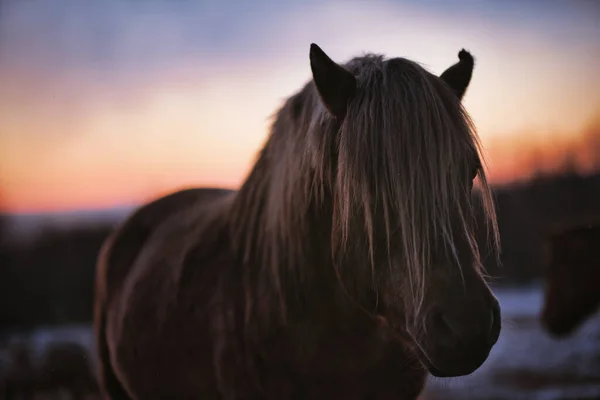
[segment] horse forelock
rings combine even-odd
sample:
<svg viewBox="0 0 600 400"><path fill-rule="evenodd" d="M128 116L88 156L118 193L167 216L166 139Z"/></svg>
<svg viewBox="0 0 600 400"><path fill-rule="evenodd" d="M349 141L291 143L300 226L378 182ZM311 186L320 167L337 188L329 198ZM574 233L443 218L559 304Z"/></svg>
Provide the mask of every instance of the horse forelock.
<svg viewBox="0 0 600 400"><path fill-rule="evenodd" d="M427 271L434 249L440 239L460 266L454 246L452 222L458 220L478 263L478 249L468 221L473 211L464 213L458 202L470 194L465 189L465 170L469 157L480 161L483 157L473 124L457 98L440 81L414 62L403 59L386 60L377 56L369 55L349 63L347 67L358 75L359 89L355 97L349 104L347 114L338 132L339 140L337 171L333 193L335 200L332 241L335 251L343 254L347 248L356 246L355 241L366 237L371 264L372 276L376 275L374 263L374 249L379 246L376 237L384 242L388 265L403 266L411 289L415 290L409 299L418 310L423 299ZM486 218L497 250L498 236L493 203L483 168L478 171ZM362 230L363 235L354 235L356 227ZM396 246L401 249L399 257L395 250ZM393 236L400 238L393 243Z"/></svg>

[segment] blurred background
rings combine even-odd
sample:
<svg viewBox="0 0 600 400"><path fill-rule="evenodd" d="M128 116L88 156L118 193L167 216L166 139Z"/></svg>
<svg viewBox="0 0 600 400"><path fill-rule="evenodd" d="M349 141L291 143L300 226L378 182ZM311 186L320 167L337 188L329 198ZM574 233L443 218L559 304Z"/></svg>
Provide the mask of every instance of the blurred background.
<svg viewBox="0 0 600 400"><path fill-rule="evenodd" d="M495 188L503 250L501 268L491 259L484 260L503 308L505 322L501 338L484 366L469 377L430 381L424 396L429 399L600 399L600 318L594 315L574 335L559 341L544 332L538 321L547 266L544 239L549 230L576 222L600 220L600 3L592 0L553 1L471 0L384 1L288 0L281 1L25 0L0 0L0 341L0 382L9 376L26 383L29 371L63 371L54 379L67 381L95 362L91 330L93 279L96 255L107 233L137 206L156 197L187 186L239 186L267 135L271 116L282 101L310 79L309 44L314 41L339 63L367 51L413 59L437 75L458 60L457 53L463 46L477 57L474 76L463 103L475 122L486 151L490 179ZM71 350L69 357L51 356L58 345Z"/></svg>

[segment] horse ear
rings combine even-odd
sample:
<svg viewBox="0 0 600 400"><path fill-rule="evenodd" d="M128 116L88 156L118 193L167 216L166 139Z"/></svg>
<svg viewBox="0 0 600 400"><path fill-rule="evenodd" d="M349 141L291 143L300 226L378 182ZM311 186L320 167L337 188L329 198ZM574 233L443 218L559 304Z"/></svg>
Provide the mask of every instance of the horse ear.
<svg viewBox="0 0 600 400"><path fill-rule="evenodd" d="M355 93L357 83L354 75L330 59L318 45L312 43L310 47L310 61L313 78L318 92L323 103L330 113L337 118L341 119L345 116L347 108L348 102Z"/></svg>
<svg viewBox="0 0 600 400"><path fill-rule="evenodd" d="M471 79L474 66L474 58L470 53L463 49L458 53L459 61L450 67L441 74L440 78L446 82L454 91L460 99L462 99L466 91Z"/></svg>

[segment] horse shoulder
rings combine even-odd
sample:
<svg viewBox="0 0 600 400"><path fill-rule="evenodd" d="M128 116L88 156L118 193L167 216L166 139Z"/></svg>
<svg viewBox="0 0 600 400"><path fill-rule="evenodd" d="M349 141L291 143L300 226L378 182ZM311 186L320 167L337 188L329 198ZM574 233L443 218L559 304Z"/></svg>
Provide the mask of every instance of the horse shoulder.
<svg viewBox="0 0 600 400"><path fill-rule="evenodd" d="M213 248L214 235L207 234L202 247L198 243L198 225L215 233L212 223L215 212L230 191L198 189L194 192L174 194L168 202L163 198L140 209L107 239L99 260L99 273L103 275L99 283L106 299L103 306L107 314L107 333L113 366L127 388L138 395L155 392L163 387L178 387L181 392L192 386L201 391L206 391L208 383L197 377L208 376L208 360L198 360L211 354L205 349L206 317L205 310L215 281L202 271L213 271L213 253L206 254L203 248ZM162 378L161 383L152 380L158 373ZM188 290L193 283L195 290ZM196 268L196 264L203 264L201 268Z"/></svg>

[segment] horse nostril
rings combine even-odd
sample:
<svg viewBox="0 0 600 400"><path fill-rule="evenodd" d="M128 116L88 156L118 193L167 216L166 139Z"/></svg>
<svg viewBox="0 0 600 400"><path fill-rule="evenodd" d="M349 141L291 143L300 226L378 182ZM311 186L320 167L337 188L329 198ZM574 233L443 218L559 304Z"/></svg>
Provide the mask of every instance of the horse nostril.
<svg viewBox="0 0 600 400"><path fill-rule="evenodd" d="M463 339L461 330L451 318L449 314L442 311L435 311L432 317L431 322L430 333L435 337L439 344L449 348L455 348Z"/></svg>
<svg viewBox="0 0 600 400"><path fill-rule="evenodd" d="M444 313L440 311L436 311L433 317L436 331L437 333L447 335L456 335L453 329L451 324L448 320Z"/></svg>
<svg viewBox="0 0 600 400"><path fill-rule="evenodd" d="M487 327L488 329L484 332L488 333L492 332L493 329L495 325L496 317L497 319L496 312L496 307L495 307L491 310L490 314L489 323Z"/></svg>
<svg viewBox="0 0 600 400"><path fill-rule="evenodd" d="M445 337L445 342L467 342L471 340L494 340L495 332L499 330L500 316L500 310L499 306L493 306L492 309L485 310L483 313L474 314L466 310L460 311L457 315L439 310L434 313L432 317L433 326L436 336L441 337Z"/></svg>
<svg viewBox="0 0 600 400"><path fill-rule="evenodd" d="M488 332L492 333L497 330L498 331L500 330L501 324L501 308L498 302L495 302L492 308L490 322L490 324Z"/></svg>

